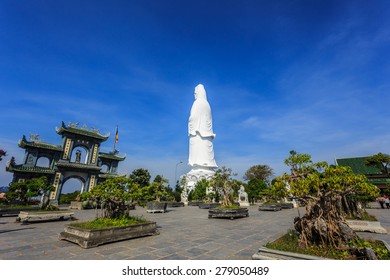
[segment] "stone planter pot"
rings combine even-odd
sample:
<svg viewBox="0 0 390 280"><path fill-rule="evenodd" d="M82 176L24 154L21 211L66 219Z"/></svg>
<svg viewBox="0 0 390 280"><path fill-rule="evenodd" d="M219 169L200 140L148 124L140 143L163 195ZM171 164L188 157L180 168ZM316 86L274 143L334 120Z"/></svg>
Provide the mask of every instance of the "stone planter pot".
<svg viewBox="0 0 390 280"><path fill-rule="evenodd" d="M282 209L290 209L294 208L294 204L292 203L281 203L280 205Z"/></svg>
<svg viewBox="0 0 390 280"><path fill-rule="evenodd" d="M209 210L208 218L227 218L232 220L236 218L240 218L247 217L249 216L248 209L246 208L229 209L223 208L225 209L219 208L214 208Z"/></svg>
<svg viewBox="0 0 390 280"><path fill-rule="evenodd" d="M73 214L74 216L74 212L66 210L62 210L58 211L20 211L20 212L17 219L15 220L18 222L26 223L31 222L41 222L53 220L63 220L74 219Z"/></svg>
<svg viewBox="0 0 390 280"><path fill-rule="evenodd" d="M159 233L157 229L156 222L148 222L140 224L106 229L96 230L89 230L67 225L64 229L64 232L60 232L59 239L62 240L66 240L74 243L85 249L99 246L100 245L113 242L146 236L158 235Z"/></svg>
<svg viewBox="0 0 390 280"><path fill-rule="evenodd" d="M167 203L165 202L148 202L146 207L147 209L145 210L149 213L154 213L158 212L162 213L166 212L167 207Z"/></svg>
<svg viewBox="0 0 390 280"><path fill-rule="evenodd" d="M0 217L5 216L17 216L22 211L34 211L39 210L39 207L37 206L26 209L25 207L23 208L14 207L10 208L0 208Z"/></svg>
<svg viewBox="0 0 390 280"><path fill-rule="evenodd" d="M191 202L193 201L189 201L188 204L188 206L200 206L198 205L202 202L195 201Z"/></svg>
<svg viewBox="0 0 390 280"><path fill-rule="evenodd" d="M329 260L329 259L308 255L295 253L284 251L275 250L266 248L267 247L261 247L258 252L253 255L252 258L254 260Z"/></svg>
<svg viewBox="0 0 390 280"><path fill-rule="evenodd" d="M282 210L282 207L278 204L263 204L259 206L259 211L278 211Z"/></svg>
<svg viewBox="0 0 390 280"><path fill-rule="evenodd" d="M370 232L383 234L387 234L387 230L383 227L382 226L379 221L374 221L354 220L349 220L347 219L346 221L349 226L355 231L362 232Z"/></svg>
<svg viewBox="0 0 390 280"><path fill-rule="evenodd" d="M208 209L215 208L221 205L219 204L221 203L199 203L199 208L202 209Z"/></svg>
<svg viewBox="0 0 390 280"><path fill-rule="evenodd" d="M182 202L167 202L167 207L173 208L174 207L183 207L186 205Z"/></svg>

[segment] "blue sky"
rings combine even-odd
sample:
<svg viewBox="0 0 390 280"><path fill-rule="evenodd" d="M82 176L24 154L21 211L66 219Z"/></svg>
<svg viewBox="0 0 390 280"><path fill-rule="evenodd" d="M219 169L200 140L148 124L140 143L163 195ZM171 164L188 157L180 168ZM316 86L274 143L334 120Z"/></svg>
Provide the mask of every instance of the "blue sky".
<svg viewBox="0 0 390 280"><path fill-rule="evenodd" d="M390 3L386 1L263 1L259 0L223 1L212 0L184 1L165 0L129 1L50 1L2 0L0 4L0 92L1 99L0 147L9 153L0 164L0 186L8 185L13 175L5 171L5 163L13 155L20 164L25 152L16 145L23 134L38 133L47 143L60 144L61 140L54 130L63 122L76 122L100 129L103 134L111 133L110 139L102 145L102 151L111 151L117 124L119 128L119 140L117 147L127 158L120 168L120 173L128 173L137 168L146 168L154 175L161 174L173 183L174 177L189 172L187 124L195 86L200 83L204 84L213 113L215 157L218 165L231 167L239 179L251 165L268 164L277 175L287 170L283 163L290 150L311 154L314 161L325 160L332 164L335 158L371 155L380 152L389 153L390 139L389 123L390 87Z"/></svg>

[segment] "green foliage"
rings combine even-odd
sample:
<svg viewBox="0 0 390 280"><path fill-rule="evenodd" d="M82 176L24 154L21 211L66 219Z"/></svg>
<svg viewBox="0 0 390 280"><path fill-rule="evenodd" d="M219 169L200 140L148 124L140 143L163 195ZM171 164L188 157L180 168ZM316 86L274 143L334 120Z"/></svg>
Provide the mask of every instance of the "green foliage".
<svg viewBox="0 0 390 280"><path fill-rule="evenodd" d="M172 196L176 202L180 202L181 200L181 196L183 191L183 187L180 186L179 182L178 180L175 186L175 190L174 188L173 192L170 188L171 191L170 196Z"/></svg>
<svg viewBox="0 0 390 280"><path fill-rule="evenodd" d="M48 181L47 177L43 176L44 177L30 179L24 182L14 182L9 185L9 190L7 194L7 199L11 200L15 200L20 202L24 205L29 205L29 200L35 197L42 196L48 196L49 192L54 190L54 188ZM44 208L47 205L43 205Z"/></svg>
<svg viewBox="0 0 390 280"><path fill-rule="evenodd" d="M254 180L252 179L257 179L262 181L269 182L269 178L273 175L273 170L267 165L253 165L255 166L251 166L245 173L243 177L244 180L249 181Z"/></svg>
<svg viewBox="0 0 390 280"><path fill-rule="evenodd" d="M367 165L371 165L377 167L381 170L383 174L389 174L390 159L390 155L380 153L377 154L367 158L366 161L366 163Z"/></svg>
<svg viewBox="0 0 390 280"><path fill-rule="evenodd" d="M341 249L336 249L330 246L326 246L322 245L321 246L315 245L304 247L299 245L299 237L296 231L291 230L286 234L273 242L265 244L266 248L277 250L297 253L311 255L326 258L342 260L355 259L357 258L351 252L350 247L354 247L361 248L368 247L373 249L377 256L379 260L390 260L390 254L382 242L368 240L364 240L359 238L353 239L349 244L349 248Z"/></svg>
<svg viewBox="0 0 390 280"><path fill-rule="evenodd" d="M233 205L234 205L234 201L233 197L234 193L232 186L232 180L233 182L232 176L236 175L232 173L232 169L231 168L227 168L224 166L216 170L210 181L210 186L212 190L211 194L218 195L220 196L220 202L222 207L229 207Z"/></svg>
<svg viewBox="0 0 390 280"><path fill-rule="evenodd" d="M359 238L355 238L349 242L349 246L351 247L364 248L369 248L373 249L375 253L379 260L390 260L390 253L387 249L383 242L379 241L370 240L366 240Z"/></svg>
<svg viewBox="0 0 390 280"><path fill-rule="evenodd" d="M317 196L322 192L333 194L353 195L355 199L365 200L363 199L371 200L378 196L379 192L378 188L371 184L367 183L365 176L353 173L350 167L346 166L329 166L324 162L312 163L310 155L304 154L299 154L294 151L290 151L290 157L284 161L291 167L291 174L285 174L276 178L270 191L280 197L286 197L289 192L292 196L304 198L304 197Z"/></svg>
<svg viewBox="0 0 390 280"><path fill-rule="evenodd" d="M340 166L329 166L324 162L312 163L310 155L304 154L300 154L294 151L290 151L290 157L285 160L285 163L291 167L291 174L283 174L283 176L277 177L272 186L270 192L275 197L283 197L292 196L304 202L306 206L306 214L302 217L297 217L294 221L295 229L300 233L300 242L307 247L313 245L329 246L333 248L338 248L344 246L348 239L353 238L356 234L349 228L345 226L345 215L355 215L360 210L357 206L358 200L363 198L368 199L372 199L378 196L379 190L376 186L367 183L365 175L354 174L350 167Z"/></svg>
<svg viewBox="0 0 390 280"><path fill-rule="evenodd" d="M209 187L210 186L208 181L206 179L202 179L196 183L195 186L195 187L191 194L191 199L195 201L202 201L206 200L206 196L207 190Z"/></svg>
<svg viewBox="0 0 390 280"><path fill-rule="evenodd" d="M116 218L129 216L129 212L130 208L132 202L140 198L142 194L141 190L137 184L135 184L131 178L121 177L107 179L105 182L99 184L92 189L90 193L90 199L95 201L101 205L102 212L102 217L107 218L115 219Z"/></svg>
<svg viewBox="0 0 390 280"><path fill-rule="evenodd" d="M150 182L151 176L148 170L140 168L133 171L129 176L135 184L136 184L141 188L148 186Z"/></svg>
<svg viewBox="0 0 390 280"><path fill-rule="evenodd" d="M125 226L140 224L147 222L148 221L142 218L131 216L122 216L114 219L108 218L99 218L91 221L80 223L74 223L69 225L72 226L77 227L79 228L92 230L105 229L116 227L120 227Z"/></svg>
<svg viewBox="0 0 390 280"><path fill-rule="evenodd" d="M162 200L160 199L166 199L169 193L169 187L168 185L169 181L161 176L162 175L157 175L151 184L143 189L144 198L148 201L156 201L158 202Z"/></svg>
<svg viewBox="0 0 390 280"><path fill-rule="evenodd" d="M76 191L74 192L65 194L61 194L59 202L61 204L69 204L72 202L70 201L75 201L78 196L80 196L80 191Z"/></svg>
<svg viewBox="0 0 390 280"><path fill-rule="evenodd" d="M247 192L249 201L253 202L261 198L265 195L266 195L268 190L268 186L266 182L260 179L256 178L252 179L251 179L245 187L245 191Z"/></svg>

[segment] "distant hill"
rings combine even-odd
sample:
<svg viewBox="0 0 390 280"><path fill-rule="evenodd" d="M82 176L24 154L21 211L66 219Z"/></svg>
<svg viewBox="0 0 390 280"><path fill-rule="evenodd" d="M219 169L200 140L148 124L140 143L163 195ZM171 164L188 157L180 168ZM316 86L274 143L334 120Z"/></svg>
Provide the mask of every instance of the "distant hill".
<svg viewBox="0 0 390 280"><path fill-rule="evenodd" d="M0 192L7 192L8 191L8 187L4 186L2 187L0 187Z"/></svg>

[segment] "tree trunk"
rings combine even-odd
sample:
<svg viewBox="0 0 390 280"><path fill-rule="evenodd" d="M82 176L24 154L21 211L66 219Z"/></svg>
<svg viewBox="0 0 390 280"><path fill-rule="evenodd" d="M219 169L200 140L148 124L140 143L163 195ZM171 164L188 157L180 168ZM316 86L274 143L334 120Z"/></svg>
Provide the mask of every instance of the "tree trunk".
<svg viewBox="0 0 390 280"><path fill-rule="evenodd" d="M341 248L347 246L349 241L357 236L354 232L346 223L343 212L339 210L342 203L342 196L329 193L320 193L319 197L311 197L306 207L306 213L302 218L296 217L293 224L300 235L300 244L304 246L313 245L329 245L336 248Z"/></svg>

